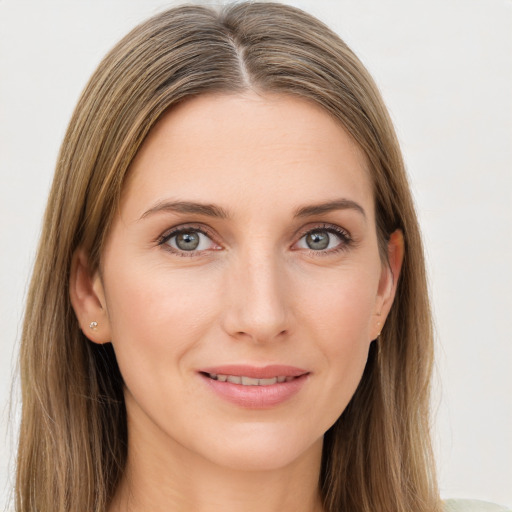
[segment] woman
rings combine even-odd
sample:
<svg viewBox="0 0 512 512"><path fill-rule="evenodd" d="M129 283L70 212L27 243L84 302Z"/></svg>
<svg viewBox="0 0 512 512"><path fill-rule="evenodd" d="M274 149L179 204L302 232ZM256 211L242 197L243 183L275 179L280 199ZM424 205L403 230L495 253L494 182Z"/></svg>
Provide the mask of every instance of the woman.
<svg viewBox="0 0 512 512"><path fill-rule="evenodd" d="M80 99L63 144L50 197L27 305L21 359L23 409L17 472L17 510L63 511L192 510L434 511L443 509L437 491L429 437L429 385L432 362L432 337L421 240L398 145L382 100L363 66L341 40L318 21L296 9L266 2L232 5L219 13L201 6L172 9L137 27L105 57Z"/></svg>

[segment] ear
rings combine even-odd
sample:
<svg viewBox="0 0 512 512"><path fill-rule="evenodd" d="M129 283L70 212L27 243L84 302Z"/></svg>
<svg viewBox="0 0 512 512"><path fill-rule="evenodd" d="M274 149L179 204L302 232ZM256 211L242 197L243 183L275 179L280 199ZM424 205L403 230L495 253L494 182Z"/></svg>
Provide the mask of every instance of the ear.
<svg viewBox="0 0 512 512"><path fill-rule="evenodd" d="M78 248L73 255L71 267L69 287L70 299L74 310L81 328L86 337L93 342L99 344L108 343L111 339L111 332L107 309L103 284L98 270L91 274L88 262L88 256L82 248Z"/></svg>
<svg viewBox="0 0 512 512"><path fill-rule="evenodd" d="M396 230L390 236L387 247L388 257L388 261L383 263L379 284L377 298L375 305L374 317L372 321L371 332L372 340L378 338L391 308L396 292L399 277L402 266L404 255L404 242L402 230Z"/></svg>

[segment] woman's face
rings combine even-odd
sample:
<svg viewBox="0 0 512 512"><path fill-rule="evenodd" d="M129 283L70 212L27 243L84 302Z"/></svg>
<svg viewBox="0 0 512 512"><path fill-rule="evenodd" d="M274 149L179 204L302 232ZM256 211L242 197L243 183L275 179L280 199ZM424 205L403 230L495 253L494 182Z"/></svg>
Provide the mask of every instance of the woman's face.
<svg viewBox="0 0 512 512"><path fill-rule="evenodd" d="M379 258L372 190L364 157L345 130L316 105L290 96L245 94L241 95L207 95L186 101L165 115L150 133L132 165L102 259L101 270L91 278L99 309L80 318L92 341L112 341L124 381L130 435L151 441L160 450L175 450L232 468L269 469L283 466L310 453L319 454L323 434L342 413L361 379L371 341L376 338L393 299L394 285L391 271ZM93 319L99 322L95 332L86 327Z"/></svg>

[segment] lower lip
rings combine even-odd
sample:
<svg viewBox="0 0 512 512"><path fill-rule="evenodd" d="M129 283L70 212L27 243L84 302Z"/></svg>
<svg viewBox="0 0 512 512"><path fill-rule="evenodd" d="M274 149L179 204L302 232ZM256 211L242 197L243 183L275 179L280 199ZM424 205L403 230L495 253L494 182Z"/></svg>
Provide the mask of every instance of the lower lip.
<svg viewBox="0 0 512 512"><path fill-rule="evenodd" d="M274 407L288 400L298 393L308 378L308 373L295 378L292 381L263 386L249 386L214 380L203 374L200 374L203 379L215 393L224 399L240 407L255 409L262 409Z"/></svg>

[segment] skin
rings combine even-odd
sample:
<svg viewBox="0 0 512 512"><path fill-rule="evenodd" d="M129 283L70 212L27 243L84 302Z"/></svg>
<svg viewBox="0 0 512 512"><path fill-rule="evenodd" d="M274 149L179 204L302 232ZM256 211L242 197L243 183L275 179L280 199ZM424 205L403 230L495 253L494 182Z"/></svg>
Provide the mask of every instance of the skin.
<svg viewBox="0 0 512 512"><path fill-rule="evenodd" d="M75 252L71 276L71 300L82 328L94 343L112 342L126 386L125 393L129 434L128 461L125 475L110 511L306 511L321 510L318 486L323 434L334 423L349 402L362 376L371 342L378 336L392 303L403 254L402 234L394 232L388 246L389 264L379 258L371 183L364 155L345 130L318 106L297 97L248 93L237 95L206 95L186 101L165 115L149 134L133 163L98 271L90 271L84 250ZM306 369L310 374L298 393L276 406L260 409L236 406L211 391L198 372L199 368L230 363L253 365L286 364ZM175 211L163 205L172 201L214 204L228 214L227 218ZM176 238L164 239L177 226L200 238L198 249L186 251ZM298 208L342 200L341 208L295 217ZM329 242L324 251L312 243L312 231ZM88 328L92 320L99 322L95 330ZM204 229L207 235L197 235L196 228Z"/></svg>

